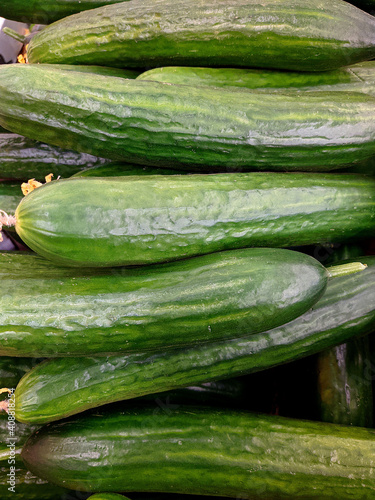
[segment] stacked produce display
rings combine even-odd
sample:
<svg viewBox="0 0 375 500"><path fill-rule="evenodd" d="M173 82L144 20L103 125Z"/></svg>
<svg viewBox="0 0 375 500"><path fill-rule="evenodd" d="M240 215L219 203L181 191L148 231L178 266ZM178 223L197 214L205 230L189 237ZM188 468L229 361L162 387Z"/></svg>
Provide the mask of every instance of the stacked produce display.
<svg viewBox="0 0 375 500"><path fill-rule="evenodd" d="M34 1L0 1L0 15L30 25L19 64L0 65L0 233L19 250L0 253L0 472L1 498L52 500L84 499L103 500L207 496L255 500L290 499L371 499L375 495L373 409L375 302L375 21L373 0L355 6L344 1L220 0L210 3L202 0Z"/></svg>

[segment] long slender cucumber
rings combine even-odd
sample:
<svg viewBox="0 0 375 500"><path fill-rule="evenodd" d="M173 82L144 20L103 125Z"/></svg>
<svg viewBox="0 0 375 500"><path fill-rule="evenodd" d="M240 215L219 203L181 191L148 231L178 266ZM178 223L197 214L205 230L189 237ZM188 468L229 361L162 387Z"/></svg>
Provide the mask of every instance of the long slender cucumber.
<svg viewBox="0 0 375 500"><path fill-rule="evenodd" d="M353 337L369 333L375 329L375 257L365 257L360 259L367 264L369 268L358 274L336 278L328 283L326 292L310 311L281 327L245 338L176 350L167 349L157 354L136 354L103 358L94 357L80 358L64 358L45 361L31 371L20 381L15 394L16 417L19 421L44 423L55 420L111 402L133 398L211 380L217 380L262 370L307 356L344 342Z"/></svg>

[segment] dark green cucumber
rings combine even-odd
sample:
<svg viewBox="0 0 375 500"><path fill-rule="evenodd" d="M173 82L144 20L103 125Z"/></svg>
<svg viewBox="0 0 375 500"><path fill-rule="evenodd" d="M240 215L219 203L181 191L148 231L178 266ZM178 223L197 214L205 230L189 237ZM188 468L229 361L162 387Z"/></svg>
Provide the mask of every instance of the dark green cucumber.
<svg viewBox="0 0 375 500"><path fill-rule="evenodd" d="M371 364L369 343L368 336L361 338L337 346L319 354L317 362L318 372L318 394L320 410L320 417L322 421L355 426L372 427L373 421L372 379L369 375Z"/></svg>
<svg viewBox="0 0 375 500"><path fill-rule="evenodd" d="M372 332L375 328L375 257L360 258L369 267L364 271L354 275L336 278L328 283L326 292L311 310L288 324L270 331L245 338L176 350L166 350L157 354L137 354L104 358L93 357L85 358L63 358L43 362L23 377L16 389L16 417L19 421L41 423L63 418L82 411L108 403L173 389L211 380L218 380L259 371L307 356L341 343L355 336Z"/></svg>
<svg viewBox="0 0 375 500"><path fill-rule="evenodd" d="M369 85L375 94L375 61L367 61L336 70L321 72L295 72L275 71L262 69L220 68L188 67L165 67L151 69L139 75L136 79L141 80L155 81L182 85L220 87L232 87L252 89L264 88L268 90L275 89L296 88L315 87L317 91L321 87L342 90L357 90L358 85Z"/></svg>
<svg viewBox="0 0 375 500"><path fill-rule="evenodd" d="M0 206L1 210L3 210L8 213L14 213L16 209L23 197L21 189L21 184L19 183L0 181Z"/></svg>
<svg viewBox="0 0 375 500"><path fill-rule="evenodd" d="M52 269L50 273L43 273L43 267L48 267L48 262L38 268L40 260L32 256L2 255L0 267L2 298L0 309L0 355L29 356L53 356L101 354L162 349L242 336L263 331L287 322L302 314L312 306L324 292L329 274L326 269L313 258L301 253L280 249L251 248L217 253L162 265L128 269L124 268L106 270L99 275L70 268Z"/></svg>
<svg viewBox="0 0 375 500"><path fill-rule="evenodd" d="M231 174L120 177L114 178L80 178L55 181L38 188L23 199L15 212L17 233L30 248L56 263L72 266L106 266L135 265L167 261L226 249L250 246L280 247L339 241L374 235L375 205L375 179L363 176L328 174L263 173L229 173Z"/></svg>
<svg viewBox="0 0 375 500"><path fill-rule="evenodd" d="M66 489L48 482L17 464L14 469L10 469L11 465L7 465L0 467L0 478L1 500L59 500L81 498L70 495L73 493ZM14 477L15 479L15 486L9 481Z"/></svg>
<svg viewBox="0 0 375 500"><path fill-rule="evenodd" d="M64 150L57 147L35 141L16 134L5 133L0 135L0 178L19 179L23 181L33 178L43 182L46 175L53 173L56 178L57 176L68 177L81 170L91 167L105 165L110 161L87 154Z"/></svg>
<svg viewBox="0 0 375 500"><path fill-rule="evenodd" d="M0 125L22 135L58 146L116 160L157 167L196 169L200 171L256 169L265 170L330 170L366 159L375 154L375 97L355 92L295 92L291 94L260 94L257 90L247 91L176 85L56 70L35 65L16 64L0 66Z"/></svg>
<svg viewBox="0 0 375 500"><path fill-rule="evenodd" d="M10 420L6 414L0 414L0 468L12 465L22 466L22 461L20 458L21 451L23 445L33 432L37 430L41 426L20 423L15 421L14 419Z"/></svg>
<svg viewBox="0 0 375 500"><path fill-rule="evenodd" d="M364 336L319 353L316 360L317 374L317 390L319 414L319 420L333 423L358 426L372 427L373 417L372 377L368 374L371 367L370 349L368 336ZM325 261L325 265L329 264L335 264L339 261L359 258L363 253L360 245L343 245L331 254L331 259Z"/></svg>
<svg viewBox="0 0 375 500"><path fill-rule="evenodd" d="M324 4L319 0L310 0L308 4L300 0L293 0L287 3L277 0L216 0L214 9L203 0L133 0L116 5L107 6L64 19L38 33L31 41L28 48L28 60L32 63L97 64L119 67L154 67L174 65L195 66L267 67L303 71L324 71L375 58L375 20L372 16L341 0L333 0Z"/></svg>
<svg viewBox="0 0 375 500"><path fill-rule="evenodd" d="M125 0L2 0L0 6L0 16L12 20L28 24L49 24L63 18L83 11L117 3Z"/></svg>
<svg viewBox="0 0 375 500"><path fill-rule="evenodd" d="M165 414L152 408L139 408L105 414L101 413L48 425L30 438L23 448L22 457L27 467L47 480L82 491L114 491L171 492L257 499L330 499L335 500L370 499L375 491L373 464L375 452L375 434L373 430L238 412L186 407L180 407Z"/></svg>

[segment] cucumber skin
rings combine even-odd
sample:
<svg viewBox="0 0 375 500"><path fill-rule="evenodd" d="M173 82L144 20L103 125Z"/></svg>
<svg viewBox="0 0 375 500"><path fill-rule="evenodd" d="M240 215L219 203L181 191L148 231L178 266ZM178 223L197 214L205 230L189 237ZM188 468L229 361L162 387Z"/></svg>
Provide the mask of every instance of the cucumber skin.
<svg viewBox="0 0 375 500"><path fill-rule="evenodd" d="M306 255L288 250L251 248L213 254L163 265L127 269L109 270L98 275L92 270L85 273L72 268L52 269L51 274L38 272L38 260L29 255L28 266L17 265L17 255L2 258L1 286L3 298L0 313L0 355L43 357L102 354L163 349L213 341L222 338L229 338L256 333L287 322L304 313L320 298L326 287L329 272L317 261ZM21 256L21 264L28 256ZM14 261L15 267L7 267Z"/></svg>
<svg viewBox="0 0 375 500"><path fill-rule="evenodd" d="M14 132L67 149L75 150L110 159L158 167L181 169L239 171L243 169L276 170L330 170L366 159L375 153L375 99L368 95L352 92L310 92L286 94L262 94L260 99L258 91L244 91L175 85L50 69L32 65L15 64L0 66L0 125Z"/></svg>
<svg viewBox="0 0 375 500"><path fill-rule="evenodd" d="M370 499L375 489L375 484L372 472L375 452L375 436L373 430L340 426L324 423L293 420L280 417L189 407L180 407L167 415L152 408L131 409L106 415L101 413L48 425L30 438L23 448L22 457L27 467L44 478L57 484L84 491L129 491L186 493L260 499L278 498L283 499Z"/></svg>
<svg viewBox="0 0 375 500"><path fill-rule="evenodd" d="M12 20L29 24L50 24L62 18L84 11L119 2L121 0L32 0L2 0L0 7L0 16Z"/></svg>
<svg viewBox="0 0 375 500"><path fill-rule="evenodd" d="M375 61L367 61L333 71L304 73L300 72L290 72L261 69L182 67L164 67L151 69L137 76L137 80L155 81L183 85L191 85L224 87L232 87L248 89L265 89L269 92L275 89L282 91L289 88L313 88L317 91L321 88L335 90L356 90L359 85L368 85L375 95Z"/></svg>
<svg viewBox="0 0 375 500"><path fill-rule="evenodd" d="M373 427L373 413L372 380L369 373L371 363L369 341L368 336L339 345L318 355L318 393L321 416L321 421L354 426L367 427Z"/></svg>
<svg viewBox="0 0 375 500"><path fill-rule="evenodd" d="M138 265L169 261L222 250L251 246L282 247L358 239L374 234L375 206L375 180L367 177L330 174L260 173L166 176L151 176L112 178L81 178L61 180L42 186L25 197L16 210L16 230L21 238L32 250L60 265L86 267Z"/></svg>
<svg viewBox="0 0 375 500"><path fill-rule="evenodd" d="M79 171L90 167L99 166L110 163L109 160L103 159L89 154L66 150L30 139L17 134L9 133L0 133L0 178L7 179L19 179L24 182L31 178L35 178L39 181L43 182L45 176L51 173L57 178L58 176L69 177L73 174ZM20 189L21 197L22 199L22 193Z"/></svg>
<svg viewBox="0 0 375 500"><path fill-rule="evenodd" d="M357 336L372 332L375 328L375 257L365 257L360 260L369 267L362 272L354 275L336 278L329 282L325 293L310 311L289 323L273 330L245 338L176 350L166 350L157 354L135 354L126 356L74 358L64 358L45 361L24 376L16 389L16 418L22 422L43 423L63 418L105 404L213 380L218 380L259 371L322 351Z"/></svg>
<svg viewBox="0 0 375 500"><path fill-rule="evenodd" d="M127 79L134 79L141 74L137 71L128 69L107 67L105 66L98 66L92 65L88 66L84 65L50 64L39 64L38 67L53 70L57 72L61 70L64 71L72 71L82 73L87 73L96 75L109 76Z"/></svg>
<svg viewBox="0 0 375 500"><path fill-rule="evenodd" d="M64 19L38 33L31 41L28 48L28 59L30 63L99 64L122 67L154 67L174 65L189 66L215 66L266 67L302 71L324 71L375 58L375 21L373 17L345 2L332 0L327 4L317 0L311 0L308 5L300 0L293 0L287 4L277 0L235 0L216 0L214 10L203 0L133 0L129 2L104 7Z"/></svg>

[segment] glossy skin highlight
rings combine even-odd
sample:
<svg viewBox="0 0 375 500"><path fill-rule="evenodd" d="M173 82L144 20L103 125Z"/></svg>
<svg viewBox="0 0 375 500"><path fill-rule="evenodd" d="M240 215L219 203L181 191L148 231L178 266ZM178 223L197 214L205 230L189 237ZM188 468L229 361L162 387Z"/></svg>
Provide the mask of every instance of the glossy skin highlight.
<svg viewBox="0 0 375 500"><path fill-rule="evenodd" d="M16 417L19 421L45 423L63 418L108 403L179 388L211 380L218 380L259 371L322 351L357 336L372 332L375 328L375 257L362 257L361 261L369 266L362 273L336 278L329 282L323 297L305 314L278 328L252 336L175 350L166 349L158 353L106 357L64 358L46 361L37 366L21 380L16 390Z"/></svg>
<svg viewBox="0 0 375 500"><path fill-rule="evenodd" d="M155 407L129 409L122 412L99 413L48 425L32 436L23 448L22 457L28 467L44 478L69 487L84 491L130 491L182 493L231 497L239 496L258 500L271 498L288 499L350 500L354 498L369 499L375 490L373 471L375 451L375 434L373 430L340 426L324 423L303 421L273 416L180 406L167 414L155 411Z"/></svg>
<svg viewBox="0 0 375 500"><path fill-rule="evenodd" d="M49 263L41 264L42 269L49 266L51 270L38 272L38 258L34 256L20 256L21 261L17 267L18 256L2 256L3 270L1 274L2 298L0 312L0 355L47 357L152 351L206 342L256 333L287 322L304 313L320 298L326 288L328 272L318 261L304 254L282 249L262 249L254 248L217 253L168 264L128 269L123 268L97 271L71 268L54 268ZM8 267L7 262L14 262L14 268Z"/></svg>

